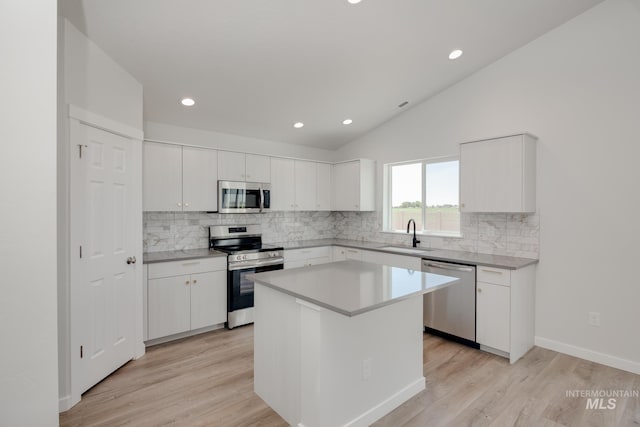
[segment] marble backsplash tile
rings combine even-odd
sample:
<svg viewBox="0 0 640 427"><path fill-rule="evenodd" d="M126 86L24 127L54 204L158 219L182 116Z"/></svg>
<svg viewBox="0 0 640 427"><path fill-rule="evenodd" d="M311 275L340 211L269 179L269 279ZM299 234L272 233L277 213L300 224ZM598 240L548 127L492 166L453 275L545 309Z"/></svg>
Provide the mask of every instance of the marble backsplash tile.
<svg viewBox="0 0 640 427"><path fill-rule="evenodd" d="M311 239L338 238L403 245L410 245L410 237L403 233L399 234L382 232L382 212L272 212L258 215L248 214L221 214L165 212L144 212L144 252L204 248L208 247L208 225L255 224L262 224L264 242L269 243ZM448 237L420 236L421 246L426 247L486 253L531 258L538 258L539 250L539 216L535 214L507 214L503 213L479 214L463 214L461 216L461 238Z"/></svg>

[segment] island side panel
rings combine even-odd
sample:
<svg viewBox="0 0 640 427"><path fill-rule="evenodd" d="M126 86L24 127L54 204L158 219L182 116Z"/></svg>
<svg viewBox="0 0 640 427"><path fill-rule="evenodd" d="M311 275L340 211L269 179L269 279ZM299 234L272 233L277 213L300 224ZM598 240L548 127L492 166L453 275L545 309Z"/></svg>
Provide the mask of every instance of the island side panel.
<svg viewBox="0 0 640 427"><path fill-rule="evenodd" d="M300 350L301 346L300 305L295 302L295 298L256 283L254 290L254 391L275 411L291 425L297 425L300 419Z"/></svg>
<svg viewBox="0 0 640 427"><path fill-rule="evenodd" d="M303 391L302 424L307 427L316 426L368 426L425 388L425 380L423 375L422 314L422 295L352 317L348 317L325 309L318 311L302 306L301 314L303 358L301 362ZM315 405L305 404L306 399L314 400Z"/></svg>

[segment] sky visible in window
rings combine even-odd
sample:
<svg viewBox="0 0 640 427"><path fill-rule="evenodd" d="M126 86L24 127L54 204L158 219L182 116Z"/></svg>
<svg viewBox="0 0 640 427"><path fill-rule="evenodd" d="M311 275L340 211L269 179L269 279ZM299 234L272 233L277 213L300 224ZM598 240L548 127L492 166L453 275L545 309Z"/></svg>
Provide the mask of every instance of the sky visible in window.
<svg viewBox="0 0 640 427"><path fill-rule="evenodd" d="M427 164L426 178L427 184L427 194L426 199L427 206L454 205L458 205L459 195L459 175L458 170L459 161L450 161ZM421 181L421 163L415 164L392 166L392 206L399 206L403 201L412 202L421 200L422 196Z"/></svg>

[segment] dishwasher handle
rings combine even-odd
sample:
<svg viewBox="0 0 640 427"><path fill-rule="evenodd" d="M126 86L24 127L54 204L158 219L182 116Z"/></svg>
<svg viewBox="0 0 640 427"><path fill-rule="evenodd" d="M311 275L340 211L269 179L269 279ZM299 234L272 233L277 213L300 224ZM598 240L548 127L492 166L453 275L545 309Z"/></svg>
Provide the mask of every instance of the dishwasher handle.
<svg viewBox="0 0 640 427"><path fill-rule="evenodd" d="M457 271L462 272L473 272L475 267L458 266L458 265L443 263L436 262L425 260L422 261L423 269L430 267L437 268L445 270Z"/></svg>

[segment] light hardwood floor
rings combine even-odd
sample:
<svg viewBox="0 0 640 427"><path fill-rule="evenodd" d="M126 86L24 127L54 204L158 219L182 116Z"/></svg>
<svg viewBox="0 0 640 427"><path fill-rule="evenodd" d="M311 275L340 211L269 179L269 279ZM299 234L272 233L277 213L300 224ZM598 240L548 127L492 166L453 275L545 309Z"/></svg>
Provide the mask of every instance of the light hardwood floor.
<svg viewBox="0 0 640 427"><path fill-rule="evenodd" d="M617 398L615 409L586 409L586 398L566 397L567 390L640 390L640 376L536 347L513 366L505 359L429 335L424 335L424 371L427 383L426 389L375 424L380 427L445 426L640 426L640 398ZM221 330L149 348L144 358L129 363L87 392L80 403L60 416L60 426L158 426L162 425L195 426L286 426L285 422L253 393L253 326L245 326L231 331Z"/></svg>

